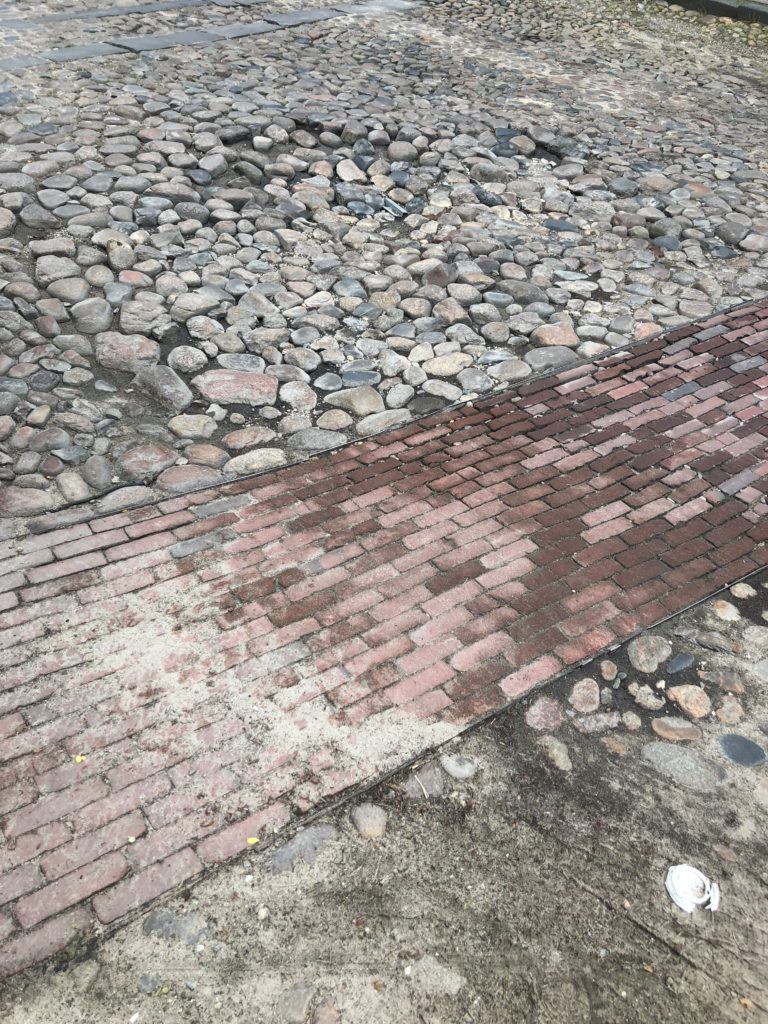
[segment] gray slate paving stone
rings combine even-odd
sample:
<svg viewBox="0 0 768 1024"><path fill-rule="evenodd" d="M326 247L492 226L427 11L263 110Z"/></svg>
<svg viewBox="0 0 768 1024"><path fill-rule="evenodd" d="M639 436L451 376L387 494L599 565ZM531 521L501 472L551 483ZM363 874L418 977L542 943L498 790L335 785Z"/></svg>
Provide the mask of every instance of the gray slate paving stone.
<svg viewBox="0 0 768 1024"><path fill-rule="evenodd" d="M214 41L215 37L207 32L196 30L188 30L173 33L158 35L149 35L113 38L108 41L110 45L135 52L142 52L168 48L183 45L189 45Z"/></svg>
<svg viewBox="0 0 768 1024"><path fill-rule="evenodd" d="M208 30L212 36L230 39L245 37L252 35L257 35L277 31L280 26L263 21L248 23L235 24L219 27L212 27Z"/></svg>
<svg viewBox="0 0 768 1024"><path fill-rule="evenodd" d="M78 60L101 56L115 55L122 52L118 47L105 43L95 43L84 45L67 47L48 51L38 56L54 62L61 62Z"/></svg>
<svg viewBox="0 0 768 1024"><path fill-rule="evenodd" d="M291 27L313 22L325 20L338 17L337 10L317 8L319 9L293 11L277 14L266 14L264 19L284 27Z"/></svg>
<svg viewBox="0 0 768 1024"><path fill-rule="evenodd" d="M0 71L9 70L19 70L39 66L48 62L42 55L31 55L29 56L23 56L0 59Z"/></svg>

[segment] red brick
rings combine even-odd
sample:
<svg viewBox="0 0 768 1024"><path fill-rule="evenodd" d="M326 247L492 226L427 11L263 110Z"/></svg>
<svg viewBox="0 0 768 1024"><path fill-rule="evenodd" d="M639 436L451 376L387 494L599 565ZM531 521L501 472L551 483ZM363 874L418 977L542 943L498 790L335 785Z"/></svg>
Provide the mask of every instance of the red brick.
<svg viewBox="0 0 768 1024"><path fill-rule="evenodd" d="M108 924L123 916L130 911L149 903L159 896L200 873L202 866L199 859L191 849L187 848L178 852L147 869L120 882L109 891L95 897L93 901L94 910L102 924Z"/></svg>
<svg viewBox="0 0 768 1024"><path fill-rule="evenodd" d="M74 816L73 820L76 833L91 832L99 828L129 812L141 807L167 793L170 788L170 781L165 773L160 773L126 787L115 794L111 794L90 804Z"/></svg>
<svg viewBox="0 0 768 1024"><path fill-rule="evenodd" d="M582 536L587 544L593 544L621 534L630 528L632 524L625 516L619 516L618 518L614 518L609 521L582 532Z"/></svg>
<svg viewBox="0 0 768 1024"><path fill-rule="evenodd" d="M567 665L572 665L578 662L592 657L615 642L616 638L614 633L605 627L601 627L584 634L556 648L554 653Z"/></svg>
<svg viewBox="0 0 768 1024"><path fill-rule="evenodd" d="M112 562L130 558L160 549L166 548L174 544L176 539L172 533L168 532L157 533L123 544L119 544L108 549L106 553L107 559Z"/></svg>
<svg viewBox="0 0 768 1024"><path fill-rule="evenodd" d="M41 859L40 866L47 879L54 880L87 864L106 854L129 844L131 840L145 834L146 824L141 813L134 812L126 815L99 829L69 843L48 854Z"/></svg>
<svg viewBox="0 0 768 1024"><path fill-rule="evenodd" d="M768 378L765 368L739 373L729 358L746 351L768 357L768 338L760 342L754 322L768 319L759 302L750 316L722 314L723 338L708 337L701 324L599 361L586 373L580 366L406 428L256 480L243 480L67 527L67 512L46 517L48 535L0 541L0 756L0 805L11 842L0 854L0 883L63 886L105 859L124 857L138 876L119 880L95 899L106 915L128 912L201 868L190 844L211 864L243 850L243 828L227 818L285 797L302 811L366 776L344 767L331 749L305 758L307 737L329 720L342 746L369 717L392 712L456 729L644 626L768 562L761 517L767 512L768 473L762 461L768 418L762 412ZM295 758L284 761L260 749L277 722ZM169 551L177 542L216 536L213 546L174 559ZM690 379L701 385L697 394L673 402L660 397ZM39 888L13 896L34 909ZM257 739L250 731L251 714L267 723ZM374 750L366 770L372 775L385 766ZM95 651L105 668L101 678L88 662ZM127 846L126 828L143 835Z"/></svg>
<svg viewBox="0 0 768 1024"><path fill-rule="evenodd" d="M80 868L28 896L24 897L16 904L15 913L22 927L29 929L44 920L84 900L120 880L129 868L122 854L112 853L100 859Z"/></svg>
<svg viewBox="0 0 768 1024"><path fill-rule="evenodd" d="M75 811L105 796L108 792L107 786L100 779L93 779L59 793L43 797L35 803L21 809L8 816L5 822L4 830L7 837L14 838L48 823L70 815Z"/></svg>
<svg viewBox="0 0 768 1024"><path fill-rule="evenodd" d="M561 664L554 656L546 655L515 670L500 681L499 686L502 692L509 698L518 699L539 685L557 675L563 669Z"/></svg>
<svg viewBox="0 0 768 1024"><path fill-rule="evenodd" d="M115 544L128 539L125 531L121 529L114 529L94 535L90 534L77 540L70 541L56 546L53 551L57 559L61 560L66 559Z"/></svg>
<svg viewBox="0 0 768 1024"><path fill-rule="evenodd" d="M105 564L105 558L101 552L97 551L32 568L27 571L27 577L30 583L38 584L55 580L91 569Z"/></svg>
<svg viewBox="0 0 768 1024"><path fill-rule="evenodd" d="M93 918L90 912L81 907L53 919L34 931L24 933L15 937L0 947L0 976L14 974L46 959L67 946L76 935L88 932L92 925Z"/></svg>
<svg viewBox="0 0 768 1024"><path fill-rule="evenodd" d="M276 831L288 821L290 816L287 807L281 803L275 803L263 810L255 813L241 821L217 833L200 843L197 848L200 858L206 863L220 863L252 848L247 843L247 838L261 838L270 831Z"/></svg>
<svg viewBox="0 0 768 1024"><path fill-rule="evenodd" d="M384 692L385 698L394 705L404 704L414 699L427 691L440 686L454 677L454 670L443 662L438 662L428 668L409 676L398 683L387 688Z"/></svg>
<svg viewBox="0 0 768 1024"><path fill-rule="evenodd" d="M53 822L42 826L37 831L25 833L16 839L11 850L7 848L0 856L0 871L4 871L10 866L26 863L34 859L39 855L69 841L71 837L70 831L63 822Z"/></svg>
<svg viewBox="0 0 768 1024"><path fill-rule="evenodd" d="M437 662L448 658L462 646L460 641L455 636L416 649L398 659L398 666L402 673L406 676L414 672L420 671L433 665Z"/></svg>
<svg viewBox="0 0 768 1024"><path fill-rule="evenodd" d="M36 889L44 883L43 879L38 868L30 864L25 864L0 875L0 906L5 904Z"/></svg>
<svg viewBox="0 0 768 1024"><path fill-rule="evenodd" d="M455 669L462 672L480 665L487 659L495 657L512 646L512 640L507 632L498 631L464 647L450 659L450 665Z"/></svg>
<svg viewBox="0 0 768 1024"><path fill-rule="evenodd" d="M171 823L181 817L201 809L238 787L237 777L227 769L217 768L206 773L205 779L191 789L177 790L145 807L145 812L150 823L155 829Z"/></svg>

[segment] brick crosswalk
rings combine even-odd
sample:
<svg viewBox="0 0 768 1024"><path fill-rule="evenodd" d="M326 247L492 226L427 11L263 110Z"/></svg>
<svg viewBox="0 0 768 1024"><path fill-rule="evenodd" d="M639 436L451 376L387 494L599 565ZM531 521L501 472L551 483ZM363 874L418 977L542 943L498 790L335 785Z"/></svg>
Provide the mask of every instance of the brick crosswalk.
<svg viewBox="0 0 768 1024"><path fill-rule="evenodd" d="M243 850L345 788L369 780L579 662L768 563L765 518L768 501L768 303L740 308L609 357L289 468L140 508L36 532L3 544L0 576L0 974L12 973L51 954L97 922L109 926L175 886Z"/></svg>

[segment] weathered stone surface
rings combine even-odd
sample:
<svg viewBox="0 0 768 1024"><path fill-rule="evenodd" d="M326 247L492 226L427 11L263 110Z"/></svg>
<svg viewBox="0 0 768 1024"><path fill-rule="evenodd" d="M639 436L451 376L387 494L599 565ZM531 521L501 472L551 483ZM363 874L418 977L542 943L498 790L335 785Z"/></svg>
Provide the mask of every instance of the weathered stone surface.
<svg viewBox="0 0 768 1024"><path fill-rule="evenodd" d="M669 778L677 784L700 793L715 793L727 778L724 770L701 757L692 750L682 749L670 743L654 742L643 747L641 756L661 774Z"/></svg>
<svg viewBox="0 0 768 1024"><path fill-rule="evenodd" d="M641 685L634 683L628 687L629 692L634 698L636 704L643 709L650 711L657 711L662 709L665 705L666 699L662 692L657 692L653 690L647 684Z"/></svg>
<svg viewBox="0 0 768 1024"><path fill-rule="evenodd" d="M107 331L112 322L113 314L110 304L105 300L97 298L88 298L73 305L71 309L71 315L74 321L76 330L84 334L94 334Z"/></svg>
<svg viewBox="0 0 768 1024"><path fill-rule="evenodd" d="M417 769L407 778L404 788L407 797L417 801L441 798L445 789L444 776L435 762L430 762Z"/></svg>
<svg viewBox="0 0 768 1024"><path fill-rule="evenodd" d="M183 438L200 438L204 439L212 437L216 430L216 423L210 416L191 414L177 415L169 421L169 429L177 436Z"/></svg>
<svg viewBox="0 0 768 1024"><path fill-rule="evenodd" d="M194 397L191 390L170 366L155 365L140 368L133 379L132 384L137 389L155 397L163 408L171 409L176 412L181 412L191 404Z"/></svg>
<svg viewBox="0 0 768 1024"><path fill-rule="evenodd" d="M458 781L465 781L471 779L477 773L478 767L477 761L473 758L457 754L451 754L447 753L440 756L440 763L444 771Z"/></svg>
<svg viewBox="0 0 768 1024"><path fill-rule="evenodd" d="M628 647L628 656L633 667L638 671L648 674L655 672L661 664L669 658L672 653L672 646L666 638L645 634L632 640Z"/></svg>
<svg viewBox="0 0 768 1024"><path fill-rule="evenodd" d="M558 701L551 697L543 696L536 699L527 710L525 716L526 724L537 731L556 731L564 723L564 716L562 708Z"/></svg>
<svg viewBox="0 0 768 1024"><path fill-rule="evenodd" d="M538 742L544 752L553 765L561 771L567 773L571 771L573 767L568 748L564 742L553 736L549 735L543 735L538 738Z"/></svg>
<svg viewBox="0 0 768 1024"><path fill-rule="evenodd" d="M405 424L412 419L412 414L407 409L394 409L366 416L356 424L356 431L359 436L367 436Z"/></svg>
<svg viewBox="0 0 768 1024"><path fill-rule="evenodd" d="M53 255L40 256L35 265L35 277L39 284L45 286L60 279L79 276L79 269L76 263L69 258Z"/></svg>
<svg viewBox="0 0 768 1024"><path fill-rule="evenodd" d="M744 716L744 710L736 697L730 696L726 696L722 701L716 712L717 720L723 724L732 725L741 721Z"/></svg>
<svg viewBox="0 0 768 1024"><path fill-rule="evenodd" d="M574 727L580 732L587 734L597 734L613 729L618 728L621 723L621 717L618 711L611 711L592 714L588 715L578 716L573 720Z"/></svg>
<svg viewBox="0 0 768 1024"><path fill-rule="evenodd" d="M538 344L546 346L561 346L574 347L578 346L580 340L573 327L572 323L567 320L555 323L545 324L534 329L530 336L532 341Z"/></svg>
<svg viewBox="0 0 768 1024"><path fill-rule="evenodd" d="M592 712L597 711L600 705L600 688L598 683L593 679L589 678L585 678L575 683L568 698L570 704L575 710L581 714L586 714Z"/></svg>
<svg viewBox="0 0 768 1024"><path fill-rule="evenodd" d="M124 475L132 482L147 482L153 480L165 469L175 464L178 454L163 444L155 442L141 445L131 449L120 457L119 464Z"/></svg>
<svg viewBox="0 0 768 1024"><path fill-rule="evenodd" d="M739 610L732 603L722 599L718 599L711 602L709 607L717 618L727 622L738 621L741 617Z"/></svg>
<svg viewBox="0 0 768 1024"><path fill-rule="evenodd" d="M31 488L21 488L10 486L0 487L0 516L15 517L31 516L50 511L56 507L57 503L55 497L51 493Z"/></svg>
<svg viewBox="0 0 768 1024"><path fill-rule="evenodd" d="M271 857L271 870L275 873L280 873L291 870L301 863L309 865L313 864L324 847L337 836L336 828L328 824L309 825L297 832L295 836L282 846Z"/></svg>
<svg viewBox="0 0 768 1024"><path fill-rule="evenodd" d="M356 416L364 417L384 411L384 402L379 394L373 387L364 385L359 387L344 390L329 394L325 399L326 405L347 411Z"/></svg>
<svg viewBox="0 0 768 1024"><path fill-rule="evenodd" d="M261 448L237 456L229 460L223 467L223 472L228 476L235 476L251 474L278 467L284 465L287 460L285 453L281 449L271 448Z"/></svg>
<svg viewBox="0 0 768 1024"><path fill-rule="evenodd" d="M157 478L157 483L161 490L171 493L184 493L214 485L222 480L221 473L211 467L190 465L184 466L174 466L163 471Z"/></svg>
<svg viewBox="0 0 768 1024"><path fill-rule="evenodd" d="M654 732L663 739L670 742L694 742L702 738L702 732L698 727L683 719L666 717L654 719L651 724Z"/></svg>
<svg viewBox="0 0 768 1024"><path fill-rule="evenodd" d="M124 334L116 332L106 332L97 334L94 340L94 351L98 363L107 369L136 372L142 365L158 363L160 355L160 348L156 341L138 334Z"/></svg>
<svg viewBox="0 0 768 1024"><path fill-rule="evenodd" d="M278 391L278 380L273 376L245 371L225 370L211 370L192 378L192 385L208 400L224 405L243 405L254 407L274 404Z"/></svg>
<svg viewBox="0 0 768 1024"><path fill-rule="evenodd" d="M383 808L371 803L364 803L352 809L351 816L352 822L360 835L367 839L378 839L384 835L387 823L387 815Z"/></svg>
<svg viewBox="0 0 768 1024"><path fill-rule="evenodd" d="M698 678L708 683L713 683L726 693L734 693L737 695L744 692L744 682L743 675L736 669L698 669Z"/></svg>
<svg viewBox="0 0 768 1024"><path fill-rule="evenodd" d="M706 718L711 712L712 708L710 699L705 691L700 687L693 685L681 685L668 688L666 692L668 699L677 704L688 717L695 719Z"/></svg>
<svg viewBox="0 0 768 1024"><path fill-rule="evenodd" d="M0 209L0 238L6 237L12 234L16 225L16 218L10 210L4 209Z"/></svg>
<svg viewBox="0 0 768 1024"><path fill-rule="evenodd" d="M423 365L425 372L431 376L440 377L454 377L463 369L471 365L472 361L472 357L464 353L457 352L427 360Z"/></svg>
<svg viewBox="0 0 768 1024"><path fill-rule="evenodd" d="M314 427L309 427L298 431L291 436L288 442L288 448L294 451L311 452L323 451L345 443L347 439L345 433Z"/></svg>

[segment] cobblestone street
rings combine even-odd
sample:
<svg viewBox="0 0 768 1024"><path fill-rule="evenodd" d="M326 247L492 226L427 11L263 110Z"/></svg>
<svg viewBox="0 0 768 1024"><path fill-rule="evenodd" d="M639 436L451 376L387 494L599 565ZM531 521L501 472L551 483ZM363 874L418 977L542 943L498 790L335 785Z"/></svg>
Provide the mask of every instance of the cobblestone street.
<svg viewBox="0 0 768 1024"><path fill-rule="evenodd" d="M767 565L768 219L766 29L649 5L521 4L382 0L330 7L297 0L167 0L107 5L108 0L0 3L0 626L0 976L17 972L67 947L73 935L112 927L353 788L371 782L552 680ZM595 709L585 729L631 731L640 725ZM689 741L692 714L669 727Z"/></svg>
<svg viewBox="0 0 768 1024"><path fill-rule="evenodd" d="M5 140L0 173L0 481L0 514L21 519L128 486L172 495L295 461L539 374L589 360L685 322L767 295L768 245L765 138L753 126L768 122L762 76L763 29L686 21L652 6L659 31L649 36L645 11L618 46L609 21L560 4L555 27L542 6L511 13L503 7L453 3L411 5L395 0L337 8L168 2L157 4L20 6L0 19L9 40L0 105L0 138ZM667 22L685 57L670 68L662 42Z"/></svg>

